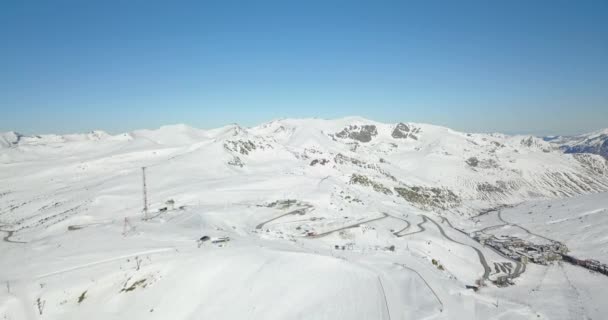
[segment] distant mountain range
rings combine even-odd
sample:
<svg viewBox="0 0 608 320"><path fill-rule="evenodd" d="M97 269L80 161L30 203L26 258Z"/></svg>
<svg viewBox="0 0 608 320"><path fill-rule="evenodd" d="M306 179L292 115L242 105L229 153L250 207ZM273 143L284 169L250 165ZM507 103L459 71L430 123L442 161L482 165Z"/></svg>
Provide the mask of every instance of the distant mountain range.
<svg viewBox="0 0 608 320"><path fill-rule="evenodd" d="M566 153L588 153L600 155L608 159L608 128L590 133L574 136L555 136L545 137L544 140L556 145Z"/></svg>

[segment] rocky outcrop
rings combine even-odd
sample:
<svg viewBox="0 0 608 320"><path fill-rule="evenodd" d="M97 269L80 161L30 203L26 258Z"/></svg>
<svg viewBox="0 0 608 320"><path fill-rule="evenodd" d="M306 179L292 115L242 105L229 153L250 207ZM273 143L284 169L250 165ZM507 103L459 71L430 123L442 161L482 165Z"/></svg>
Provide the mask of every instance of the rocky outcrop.
<svg viewBox="0 0 608 320"><path fill-rule="evenodd" d="M552 147L549 143L538 138L537 137L529 136L530 137L523 138L520 142L521 146L529 148L535 148L542 151L543 152L547 153L551 151Z"/></svg>
<svg viewBox="0 0 608 320"><path fill-rule="evenodd" d="M479 164L479 160L475 157L470 157L465 161L467 165L469 165L471 167L477 167Z"/></svg>
<svg viewBox="0 0 608 320"><path fill-rule="evenodd" d="M359 185L372 187L374 191L382 193L388 195L392 195L393 193L391 190L380 183L377 182L372 180L366 176L357 174L352 174L350 181L350 184L357 184Z"/></svg>
<svg viewBox="0 0 608 320"><path fill-rule="evenodd" d="M398 180L391 174L376 164L371 164L355 158L349 157L339 153L334 158L334 162L339 165L350 164L364 169L368 169L373 170L394 181Z"/></svg>
<svg viewBox="0 0 608 320"><path fill-rule="evenodd" d="M239 167L244 167L244 163L242 161L238 156L234 156L231 160L227 162L227 164L232 166Z"/></svg>
<svg viewBox="0 0 608 320"><path fill-rule="evenodd" d="M391 136L396 139L405 139L410 138L416 140L419 138L415 135L420 132L420 128L415 128L406 124L402 123L398 123L400 124L397 124L393 131L392 130Z"/></svg>
<svg viewBox="0 0 608 320"><path fill-rule="evenodd" d="M321 159L315 159L311 161L310 166L323 165L323 166L330 162L328 159L323 159L323 158Z"/></svg>
<svg viewBox="0 0 608 320"><path fill-rule="evenodd" d="M239 153L243 155L247 155L252 152L259 149L261 150L268 149L273 149L272 145L266 143L266 144L260 142L256 143L250 140L226 140L223 145L226 150L231 152L235 152Z"/></svg>
<svg viewBox="0 0 608 320"><path fill-rule="evenodd" d="M473 168L477 168L478 167L484 169L490 169L494 168L495 169L500 167L497 161L493 159L484 159L480 160L476 157L469 157L465 162L467 165Z"/></svg>
<svg viewBox="0 0 608 320"><path fill-rule="evenodd" d="M394 189L397 193L400 196L413 205L425 210L440 209L448 209L460 205L461 199L449 189L433 187L432 188L417 186L413 186L411 187L395 187Z"/></svg>
<svg viewBox="0 0 608 320"><path fill-rule="evenodd" d="M377 129L375 125L351 125L334 135L338 138L345 139L347 138L358 141L364 143L369 142L378 134Z"/></svg>

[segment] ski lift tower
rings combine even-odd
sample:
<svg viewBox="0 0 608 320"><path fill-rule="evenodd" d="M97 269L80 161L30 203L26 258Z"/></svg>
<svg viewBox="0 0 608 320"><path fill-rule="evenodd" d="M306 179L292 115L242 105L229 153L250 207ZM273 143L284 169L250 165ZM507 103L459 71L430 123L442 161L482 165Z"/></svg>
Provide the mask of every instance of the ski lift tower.
<svg viewBox="0 0 608 320"><path fill-rule="evenodd" d="M143 210L145 218L146 219L148 219L148 205L147 196L146 177L146 167L142 167L143 185Z"/></svg>

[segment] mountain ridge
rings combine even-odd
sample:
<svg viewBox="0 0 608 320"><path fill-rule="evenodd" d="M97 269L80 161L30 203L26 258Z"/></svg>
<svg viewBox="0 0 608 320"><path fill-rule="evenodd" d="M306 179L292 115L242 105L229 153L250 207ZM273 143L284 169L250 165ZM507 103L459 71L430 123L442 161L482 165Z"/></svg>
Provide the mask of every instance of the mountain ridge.
<svg viewBox="0 0 608 320"><path fill-rule="evenodd" d="M85 163L91 159L137 158L136 162L127 165L132 167L137 164L165 166L164 160L188 168L204 159L205 165L226 175L243 174L273 174L277 177L285 173L313 176L323 173L347 181L362 181L378 190L389 190L394 201L396 197L411 204L432 210L461 209L469 214L474 211L457 206L463 200L474 203L480 208L516 203L526 199L560 197L608 190L608 166L605 160L589 154L563 154L558 145L533 136L458 132L447 127L406 122L387 124L358 117L350 117L335 120L315 119L279 119L248 128L233 124L207 131L182 124L163 126L155 130L139 130L117 135L110 135L101 131L82 134L21 137L0 152L0 163L16 163L41 159L63 162L67 156ZM140 158L144 154L150 154L150 159Z"/></svg>

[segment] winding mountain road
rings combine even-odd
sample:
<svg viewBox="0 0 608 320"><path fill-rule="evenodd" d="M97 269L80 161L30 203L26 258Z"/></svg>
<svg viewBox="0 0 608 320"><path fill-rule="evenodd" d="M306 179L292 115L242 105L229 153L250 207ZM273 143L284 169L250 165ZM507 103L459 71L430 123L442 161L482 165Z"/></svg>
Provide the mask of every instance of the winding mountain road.
<svg viewBox="0 0 608 320"><path fill-rule="evenodd" d="M310 209L312 207L303 207L305 208L301 208L285 213L268 220L261 223L256 226L256 229L261 229L267 224L271 222L279 219L286 216L293 215L303 215L307 213Z"/></svg>
<svg viewBox="0 0 608 320"><path fill-rule="evenodd" d="M388 214L389 217L402 221L406 223L406 226L403 228L397 231L394 231L393 234L394 235L398 237L402 237L402 235L398 235L402 232L408 229L411 225L409 221L403 218L402 218Z"/></svg>
<svg viewBox="0 0 608 320"><path fill-rule="evenodd" d="M443 237L452 242L465 246L472 248L477 254L480 262L484 270L483 278L487 280L492 270L487 261L485 257L481 251L473 246L462 243L453 239L447 235L441 225L432 219L427 217L427 219L433 223L438 229L442 235Z"/></svg>
<svg viewBox="0 0 608 320"><path fill-rule="evenodd" d="M307 236L307 238L320 238L339 231L358 227L363 224L372 222L387 218L389 215L385 213L384 212L382 217L375 218L368 220L363 221L352 225L350 225L336 229L318 234Z"/></svg>
<svg viewBox="0 0 608 320"><path fill-rule="evenodd" d="M422 215L422 220L421 222L417 224L417 226L419 229L419 230L405 234L400 235L394 234L398 237L402 237L411 235L423 232L426 230L423 226L427 221L428 223L428 219L426 216Z"/></svg>
<svg viewBox="0 0 608 320"><path fill-rule="evenodd" d="M515 264L515 268L513 272L509 273L510 278L518 278L521 274L525 272L525 265L518 261L506 256L492 247L488 247L493 251L497 253L497 254ZM442 222L446 222L451 228L460 232L464 234L468 237L474 240L476 240L468 235L469 234L464 231L454 227L448 219L442 216ZM502 226L507 224L499 215L499 219L506 224L488 227L481 230L481 231Z"/></svg>

